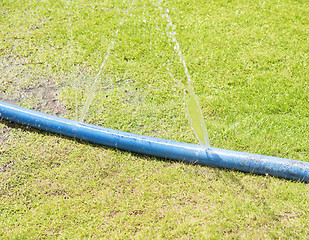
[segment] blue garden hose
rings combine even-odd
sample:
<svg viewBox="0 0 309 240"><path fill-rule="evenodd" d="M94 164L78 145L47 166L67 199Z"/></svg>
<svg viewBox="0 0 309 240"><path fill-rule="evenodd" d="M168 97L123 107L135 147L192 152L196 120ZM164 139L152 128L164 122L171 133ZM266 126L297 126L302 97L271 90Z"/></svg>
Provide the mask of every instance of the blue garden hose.
<svg viewBox="0 0 309 240"><path fill-rule="evenodd" d="M210 147L207 151L203 146L150 137L115 130L79 122L47 114L24 108L0 101L0 117L10 121L66 136L91 142L119 149L157 157L195 163L209 166L230 169L258 174L274 176L287 179L309 182L309 163L287 159L222 149Z"/></svg>

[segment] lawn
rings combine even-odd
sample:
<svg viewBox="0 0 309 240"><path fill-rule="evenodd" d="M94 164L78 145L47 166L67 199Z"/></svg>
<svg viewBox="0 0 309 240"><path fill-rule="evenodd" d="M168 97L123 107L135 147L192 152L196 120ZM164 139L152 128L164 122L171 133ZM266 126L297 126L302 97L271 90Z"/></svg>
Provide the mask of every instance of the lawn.
<svg viewBox="0 0 309 240"><path fill-rule="evenodd" d="M65 1L13 0L0 2L0 100L48 113L72 119L84 118L84 122L124 131L190 143L198 143L188 121L185 103L189 96L188 79L173 40L170 35L174 33L191 77L191 83L198 98L208 131L211 146L216 147L293 159L309 162L309 43L309 4L305 1L200 1L117 1L71 0ZM307 239L309 235L309 186L305 183L166 160L108 148L37 130L0 120L0 238L5 239L79 239L83 238L142 239L215 239L229 238L252 239ZM84 106L88 99L90 104L88 110ZM169 25L166 16L174 23Z"/></svg>

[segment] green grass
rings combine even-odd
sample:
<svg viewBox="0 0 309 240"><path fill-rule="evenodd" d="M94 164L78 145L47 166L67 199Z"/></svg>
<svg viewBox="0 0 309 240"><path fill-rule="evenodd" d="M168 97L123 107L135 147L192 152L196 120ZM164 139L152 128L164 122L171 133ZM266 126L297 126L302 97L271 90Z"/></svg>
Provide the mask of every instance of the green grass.
<svg viewBox="0 0 309 240"><path fill-rule="evenodd" d="M111 149L55 135L0 120L0 236L3 239L76 239L84 238L147 239L216 239L229 238L252 239L307 239L309 234L309 184L281 179L164 160ZM13 1L0 2L0 99L33 109L75 119L77 110L79 115L91 86L113 39L115 43L101 75L95 97L86 117L86 122L115 129L185 142L197 143L186 119L185 101L186 79L183 66L165 34L166 23L157 7L150 2L135 1L131 4L120 1L27 1ZM164 9L168 8L182 52L185 58L206 122L212 146L305 161L309 162L309 118L308 25L309 7L307 1L276 1L167 1L161 4ZM170 68L175 80L169 75L166 66Z"/></svg>

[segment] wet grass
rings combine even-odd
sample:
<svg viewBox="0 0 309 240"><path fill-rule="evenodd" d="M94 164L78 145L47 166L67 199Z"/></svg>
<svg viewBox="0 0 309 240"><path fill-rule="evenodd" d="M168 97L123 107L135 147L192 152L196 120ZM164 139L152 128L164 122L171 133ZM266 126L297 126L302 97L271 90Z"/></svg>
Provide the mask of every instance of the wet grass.
<svg viewBox="0 0 309 240"><path fill-rule="evenodd" d="M0 236L4 239L63 239L96 238L172 239L235 238L247 239L294 238L307 239L309 232L309 217L308 184L269 177L217 169L147 157L103 147L43 132L7 122L0 121ZM51 1L30 1L28 5L21 1L0 2L0 99L34 109L75 119L79 115L97 73L113 38L115 43L99 81L95 97L86 117L86 122L121 130L186 142L197 143L186 119L183 101L186 82L184 70L166 36L166 25L155 5L150 2L136 2L123 5L121 1L87 1ZM308 4L304 1L291 1L242 2L220 1L209 3L202 1L170 1L162 3L162 8L168 8L184 56L205 118L212 146L223 148L309 161L309 138L308 39ZM175 81L169 74L166 67L170 69Z"/></svg>

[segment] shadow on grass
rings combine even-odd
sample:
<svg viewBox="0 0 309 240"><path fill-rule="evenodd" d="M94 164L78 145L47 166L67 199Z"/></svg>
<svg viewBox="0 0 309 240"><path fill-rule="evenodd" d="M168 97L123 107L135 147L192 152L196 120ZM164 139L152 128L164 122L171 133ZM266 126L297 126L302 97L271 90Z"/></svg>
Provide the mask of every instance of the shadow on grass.
<svg viewBox="0 0 309 240"><path fill-rule="evenodd" d="M75 138L70 137L63 135L50 132L42 130L28 126L13 122L0 118L0 123L4 124L9 129L18 129L23 131L24 132L31 132L35 133L42 134L45 136L56 136L62 139L79 142L78 143L93 147L93 148L108 149L113 149L114 151L131 153L129 154L133 156L133 157L137 157L142 158L146 160L159 160L157 159L163 160L168 163L176 163L180 161L175 160L167 159L151 156L144 154L140 154L133 152L128 151L110 147L103 145L90 142ZM195 164L193 163L188 163L184 162L184 163L189 164Z"/></svg>
<svg viewBox="0 0 309 240"><path fill-rule="evenodd" d="M182 161L163 158L151 156L150 155L142 154L137 153L110 147L94 143L93 143L78 139L50 132L34 128L17 123L16 123L0 118L0 122L7 126L8 129L19 129L25 132L32 132L45 135L46 136L56 136L68 140L72 141L73 140L81 144L85 144L94 148L107 149L112 149L119 152L123 152L130 153L131 156L144 159L145 160L155 161L159 160L171 164L178 164L179 162L186 165L195 165L195 162L188 162ZM245 185L241 183L242 182L238 179L242 176L236 177L235 173L240 172L235 170L222 169L208 166L202 166L208 168L215 169L216 171L217 178L224 178L229 181L237 185L246 192L252 195L252 196L256 196L256 192L253 192L247 189ZM258 176L263 177L257 174L251 173L246 173L254 176ZM267 175L264 179L265 182L271 177ZM276 177L272 177L270 178L278 178ZM290 181L289 179L285 181Z"/></svg>

